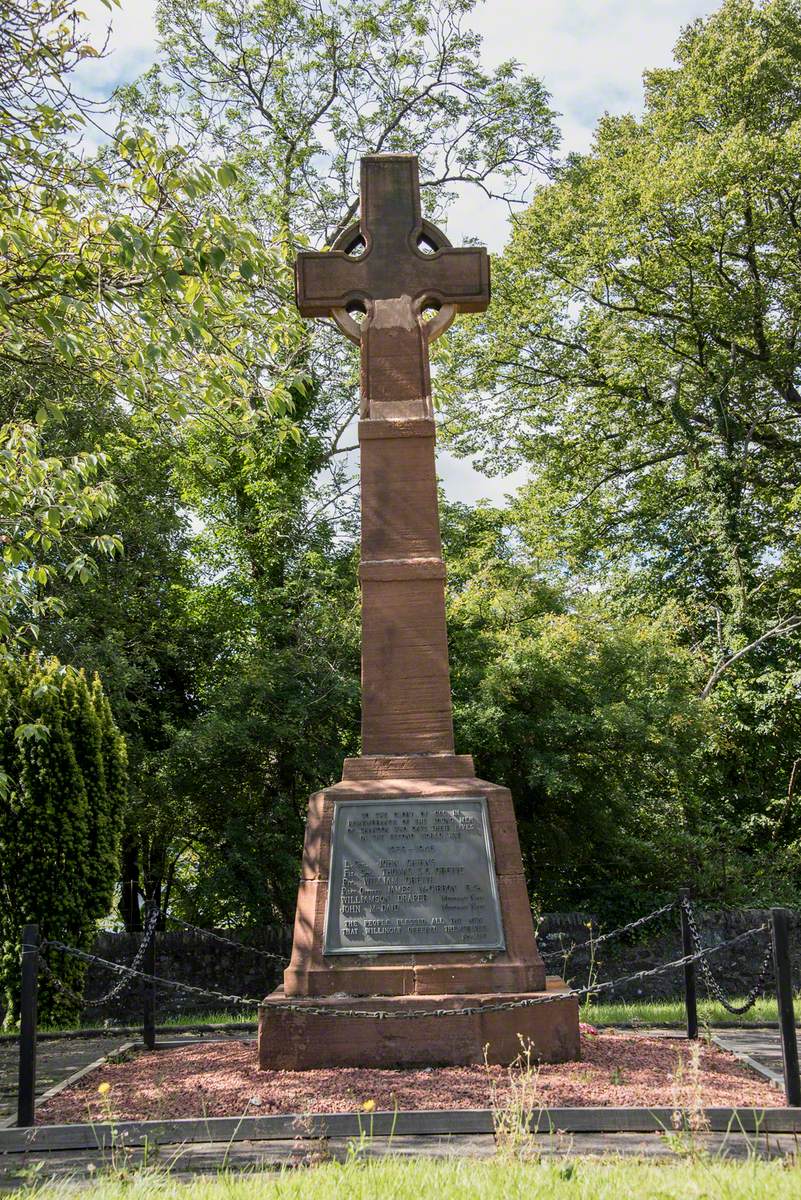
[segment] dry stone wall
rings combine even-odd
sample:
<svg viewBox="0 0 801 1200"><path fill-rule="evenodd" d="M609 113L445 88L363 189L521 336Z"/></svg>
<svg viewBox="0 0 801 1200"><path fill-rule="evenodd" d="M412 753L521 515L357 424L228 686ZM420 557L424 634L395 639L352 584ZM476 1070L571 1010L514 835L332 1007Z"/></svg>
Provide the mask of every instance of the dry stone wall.
<svg viewBox="0 0 801 1200"><path fill-rule="evenodd" d="M677 912L672 912L653 924L644 926L636 934L599 945L593 956L589 949L572 951L565 962L565 977L573 986L585 986L591 977L599 981L621 978L681 957L683 952ZM769 936L766 931L709 957L710 968L728 996L745 995L755 982L762 964ZM698 910L696 914L703 946L715 946L770 920L769 909L730 909L726 910ZM591 934L586 925L591 921L594 932L604 932L590 913L544 914L538 926L538 944L542 953L585 943ZM604 993L603 1000L630 1001L671 998L683 995L683 968L678 968ZM791 952L794 987L801 988L801 914L791 916ZM548 971L555 973L560 969L560 960L548 959ZM698 996L704 999L706 990L699 971ZM772 994L772 969L766 989Z"/></svg>
<svg viewBox="0 0 801 1200"><path fill-rule="evenodd" d="M245 948L239 949L189 931L169 931L157 933L155 973L159 976L224 993L263 998L281 981L282 962L260 956ZM104 1005L86 1007L85 1020L122 1024L142 1019L142 984L136 981L119 999ZM203 1014L227 1009L224 1002L173 989L159 988L157 994L157 1020L189 1012ZM246 945L288 958L291 951L292 931L290 927L215 931L228 938L239 940ZM106 960L126 965L131 964L142 935L104 932L99 935L93 952ZM107 970L93 964L87 974L85 995L88 1000L96 999L109 990L115 977Z"/></svg>
<svg viewBox="0 0 801 1200"><path fill-rule="evenodd" d="M266 996L281 980L281 964L187 931L158 933L156 974L217 991L256 997ZM677 916L671 912L657 924L646 926L634 937L599 945L595 956L594 977L598 980L616 979L679 957L682 952ZM745 994L756 978L767 942L765 933L709 958L712 969L728 994ZM596 932L604 930L590 913L543 914L538 924L538 943L543 954L584 943L589 936L588 921ZM704 945L716 945L770 919L768 910L699 911L699 922ZM684 976L680 969L624 986L604 998L631 1001L681 996ZM157 1001L158 1019L183 1013L210 1013L225 1008L224 1002L160 988ZM85 1018L122 1024L140 1019L142 1008L141 987L137 982L116 1002L86 1009ZM293 932L287 927L218 932L253 946L289 957ZM123 964L131 963L139 943L139 934L102 933L93 949L101 957ZM571 951L566 963L565 977L576 986L587 984L592 958L587 949ZM801 989L801 915L792 916L791 939L794 985ZM86 997L93 1000L110 987L110 974L93 965L87 976ZM561 962L548 958L548 973L559 973ZM703 982L699 980L699 997L705 996Z"/></svg>

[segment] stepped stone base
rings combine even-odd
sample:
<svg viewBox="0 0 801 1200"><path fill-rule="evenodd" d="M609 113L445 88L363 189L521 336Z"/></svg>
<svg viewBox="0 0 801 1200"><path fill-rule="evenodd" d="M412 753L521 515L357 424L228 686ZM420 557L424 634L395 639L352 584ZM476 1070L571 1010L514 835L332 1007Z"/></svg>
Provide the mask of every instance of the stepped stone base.
<svg viewBox="0 0 801 1200"><path fill-rule="evenodd" d="M550 1062L577 1060L580 1054L577 999L569 996L546 1004L467 1016L456 1015L404 1018L401 1014L410 1010L456 1009L523 999L566 991L564 980L548 976L545 993L486 993L465 995L348 997L344 995L291 1000L300 1011L283 1011L277 1006L288 1003L283 988L276 989L260 1006L259 1037L259 1066L265 1070L303 1070L340 1067L380 1068L491 1063L505 1065L514 1062L530 1043L534 1060ZM335 1010L398 1012L399 1018L372 1019L329 1015ZM323 1014L303 1009L324 1009Z"/></svg>
<svg viewBox="0 0 801 1200"><path fill-rule="evenodd" d="M309 803L291 961L284 973L284 985L287 997L407 995L428 996L539 992L545 987L545 969L536 945L511 796L507 789L475 778L471 755L411 755L403 757L372 756L345 760L344 781L314 794ZM331 863L334 804L379 799L451 798L485 798L487 806L506 947L500 951L415 952L328 956L324 953L325 918Z"/></svg>
<svg viewBox="0 0 801 1200"><path fill-rule="evenodd" d="M346 760L343 781L313 794L309 803L291 960L284 973L283 984L260 1005L259 1059L262 1069L301 1070L335 1067L377 1067L480 1064L485 1060L495 1064L512 1064L529 1043L537 1059L554 1062L577 1059L580 1053L578 1007L560 978L548 977L537 947L511 796L506 788L476 778L471 756L444 753L374 754ZM419 944L356 947L342 950L327 940L328 894L338 895L334 869L346 852L336 840L336 813L346 814L351 806L384 805L395 800L400 804L432 802L447 809L449 802L479 801L486 824L486 858L478 865L492 874L497 915L491 914L503 938L465 938L462 946L421 949ZM455 1013L437 1017L436 1011L468 1008L553 994L550 1003L463 1016ZM335 1015L343 1010L388 1012L383 1019ZM409 1010L430 1012L432 1016L403 1017ZM383 855L403 855L389 843ZM290 1001L294 1010L281 1010Z"/></svg>

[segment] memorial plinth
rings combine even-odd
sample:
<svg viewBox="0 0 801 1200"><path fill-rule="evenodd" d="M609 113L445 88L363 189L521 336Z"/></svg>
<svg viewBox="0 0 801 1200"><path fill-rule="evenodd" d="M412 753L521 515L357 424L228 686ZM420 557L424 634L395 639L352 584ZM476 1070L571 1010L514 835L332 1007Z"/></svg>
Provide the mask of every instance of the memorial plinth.
<svg viewBox="0 0 801 1200"><path fill-rule="evenodd" d="M489 301L489 267L485 250L451 248L442 233L420 217L416 158L397 155L363 159L361 220L327 254L301 253L297 267L298 305L305 316L330 316L361 348L362 419L359 424L362 482L362 757L345 760L342 782L315 793L309 803L291 959L280 987L260 1006L259 1059L263 1068L304 1069L317 1067L512 1062L526 1043L543 1060L559 1061L579 1056L578 1008L560 979L547 978L536 944L510 792L476 778L471 756L454 754L454 747L427 343L445 329L457 311L480 311ZM380 1020L344 1014L378 1009L386 1015ZM514 1000L527 1002L499 1012L489 1006ZM423 318L430 307L439 310L433 322ZM433 1016L404 1016L430 1009ZM461 1016L463 1008L484 1010Z"/></svg>

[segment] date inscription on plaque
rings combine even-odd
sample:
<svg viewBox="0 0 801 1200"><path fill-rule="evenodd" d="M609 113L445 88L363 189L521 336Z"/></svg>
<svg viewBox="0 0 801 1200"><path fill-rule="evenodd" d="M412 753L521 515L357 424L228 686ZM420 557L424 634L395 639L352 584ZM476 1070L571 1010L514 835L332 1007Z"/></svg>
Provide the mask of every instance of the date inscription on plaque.
<svg viewBox="0 0 801 1200"><path fill-rule="evenodd" d="M387 800L335 801L324 954L504 949L504 939L488 823L486 800L480 797L402 798Z"/></svg>

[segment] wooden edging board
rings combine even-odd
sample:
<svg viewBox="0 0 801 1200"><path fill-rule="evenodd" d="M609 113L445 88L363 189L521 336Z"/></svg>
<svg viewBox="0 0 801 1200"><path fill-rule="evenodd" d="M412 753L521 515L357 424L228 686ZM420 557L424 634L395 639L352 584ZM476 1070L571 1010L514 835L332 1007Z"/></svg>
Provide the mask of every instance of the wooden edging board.
<svg viewBox="0 0 801 1200"><path fill-rule="evenodd" d="M37 1031L37 1042L61 1040L104 1038L115 1035L124 1036L141 1036L142 1030L141 1026L111 1026L71 1029L60 1031ZM158 1034L178 1034L182 1032L193 1033L236 1031L258 1031L258 1022L232 1022L223 1024L157 1025L154 1030ZM18 1041L19 1033L0 1033L0 1043Z"/></svg>
<svg viewBox="0 0 801 1200"><path fill-rule="evenodd" d="M492 1109L470 1110L433 1110L363 1113L297 1114L105 1123L38 1126L26 1129L14 1128L0 1131L0 1154L43 1151L109 1148L122 1142L128 1146L274 1140L292 1138L309 1139L368 1136L452 1135L493 1134L495 1126ZM547 1108L534 1113L529 1127L535 1133L580 1132L614 1133L619 1132L657 1133L676 1130L674 1108L625 1108ZM775 1108L759 1110L744 1108L709 1108L704 1110L704 1126L711 1132L750 1133L801 1133L801 1108ZM684 1115L697 1129L699 1113Z"/></svg>
<svg viewBox="0 0 801 1200"><path fill-rule="evenodd" d="M110 1058L120 1055L136 1048L136 1042L126 1042L90 1063L78 1069L66 1078L57 1083L35 1098L35 1109L77 1082L91 1072L106 1064ZM6 1129L16 1126L16 1118L13 1114L0 1122L0 1134ZM0 1144L0 1153L3 1148Z"/></svg>

